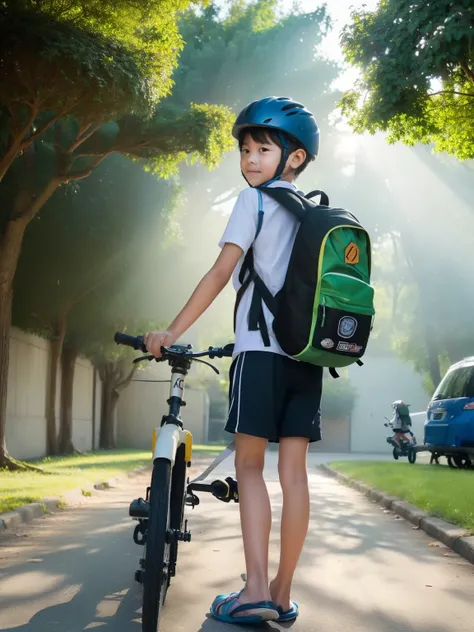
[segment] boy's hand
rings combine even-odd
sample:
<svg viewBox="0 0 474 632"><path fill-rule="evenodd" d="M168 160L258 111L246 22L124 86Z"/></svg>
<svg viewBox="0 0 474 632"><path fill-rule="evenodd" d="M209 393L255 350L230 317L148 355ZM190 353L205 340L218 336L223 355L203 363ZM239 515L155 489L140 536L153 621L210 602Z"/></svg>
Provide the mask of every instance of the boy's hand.
<svg viewBox="0 0 474 632"><path fill-rule="evenodd" d="M147 348L148 352L158 358L162 356L161 349L163 347L169 347L174 344L176 338L174 334L170 331L166 330L167 331L157 331L151 332L146 334L144 339L146 348Z"/></svg>

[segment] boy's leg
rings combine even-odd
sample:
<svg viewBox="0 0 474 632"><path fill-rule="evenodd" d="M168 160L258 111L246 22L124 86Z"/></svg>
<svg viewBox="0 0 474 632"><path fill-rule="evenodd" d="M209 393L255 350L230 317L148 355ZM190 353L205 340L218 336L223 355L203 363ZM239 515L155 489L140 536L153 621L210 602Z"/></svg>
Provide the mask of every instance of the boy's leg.
<svg viewBox="0 0 474 632"><path fill-rule="evenodd" d="M263 477L264 455L268 440L274 441L277 437L278 424L285 401L284 364L282 356L270 352L242 352L232 365L230 375L230 402L228 418L225 429L235 434L236 453L235 458L236 475L239 488L239 502L243 540L246 564L247 583L239 598L241 604L271 600L268 582L268 551L271 522L271 510L269 497Z"/></svg>
<svg viewBox="0 0 474 632"><path fill-rule="evenodd" d="M240 603L256 602L271 599L268 583L268 557L269 539L271 527L271 507L267 488L263 477L264 459L267 440L263 438L237 433L235 437L236 446L235 465L239 491L239 503L246 569L246 585L239 599Z"/></svg>
<svg viewBox="0 0 474 632"><path fill-rule="evenodd" d="M301 553L308 528L309 518L309 494L306 462L309 442L321 440L320 409L323 376L322 368L286 359L286 377L288 385L287 397L279 428L279 475L283 493L283 507L282 514L280 562L276 577L271 583L271 593L274 601L286 612L290 607L290 593L293 576Z"/></svg>
<svg viewBox="0 0 474 632"><path fill-rule="evenodd" d="M271 594L274 601L286 611L290 608L290 598L292 579L301 553L308 529L310 506L306 459L308 447L308 439L300 437L282 438L280 441L278 470L283 493L283 508L282 512L280 562L277 574L270 586Z"/></svg>

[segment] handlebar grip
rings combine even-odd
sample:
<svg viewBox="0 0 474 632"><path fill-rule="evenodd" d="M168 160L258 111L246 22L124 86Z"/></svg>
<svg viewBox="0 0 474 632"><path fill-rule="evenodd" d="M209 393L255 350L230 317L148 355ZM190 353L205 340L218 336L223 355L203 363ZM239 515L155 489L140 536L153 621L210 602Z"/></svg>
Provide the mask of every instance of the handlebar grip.
<svg viewBox="0 0 474 632"><path fill-rule="evenodd" d="M121 332L116 332L114 336L114 340L117 344L131 347L136 350L141 350L146 354L147 350L143 340L143 337L141 336L134 337Z"/></svg>
<svg viewBox="0 0 474 632"><path fill-rule="evenodd" d="M234 345L233 343L229 343L222 348L222 356L225 357L232 357L234 350Z"/></svg>

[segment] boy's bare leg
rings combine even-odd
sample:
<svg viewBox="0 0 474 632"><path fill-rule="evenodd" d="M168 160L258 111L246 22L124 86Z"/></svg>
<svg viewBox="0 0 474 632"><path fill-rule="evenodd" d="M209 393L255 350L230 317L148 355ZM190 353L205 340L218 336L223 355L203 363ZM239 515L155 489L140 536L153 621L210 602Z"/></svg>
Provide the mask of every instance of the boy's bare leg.
<svg viewBox="0 0 474 632"><path fill-rule="evenodd" d="M238 433L235 436L236 447L235 466L239 492L239 502L242 532L246 566L246 585L239 599L240 603L256 602L271 599L268 581L268 557L269 539L271 527L271 505L263 474L265 451L267 443L266 439Z"/></svg>
<svg viewBox="0 0 474 632"><path fill-rule="evenodd" d="M308 439L296 437L280 439L279 456L279 475L283 493L283 504L281 528L281 543L279 568L276 576L269 586L273 600L286 611L290 608L290 596L293 577L304 543L308 529L310 508L309 491L307 473L307 463Z"/></svg>

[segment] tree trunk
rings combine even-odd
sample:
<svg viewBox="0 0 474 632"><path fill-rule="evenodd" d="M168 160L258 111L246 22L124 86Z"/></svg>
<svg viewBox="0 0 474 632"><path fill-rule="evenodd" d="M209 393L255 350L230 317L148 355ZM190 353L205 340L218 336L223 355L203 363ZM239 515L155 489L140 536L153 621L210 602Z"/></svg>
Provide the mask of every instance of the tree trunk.
<svg viewBox="0 0 474 632"><path fill-rule="evenodd" d="M58 370L62 352L63 344L66 332L66 327L67 321L66 319L67 313L65 310L59 317L55 327L54 336L50 343L50 357L48 379L46 398L46 432L47 454L52 455L57 454L57 436L56 413L57 383Z"/></svg>
<svg viewBox="0 0 474 632"><path fill-rule="evenodd" d="M119 361L115 363L110 362L101 364L98 367L99 375L102 382L102 393L99 448L104 449L110 449L116 447L114 432L114 414L121 391L130 383L138 365L134 365L125 378L124 375L124 366L123 362Z"/></svg>
<svg viewBox="0 0 474 632"><path fill-rule="evenodd" d="M7 467L8 453L6 443L6 411L7 397L8 375L10 335L11 305L12 294L11 291L4 294L3 291L0 295L0 468Z"/></svg>
<svg viewBox="0 0 474 632"><path fill-rule="evenodd" d="M32 109L24 127L15 134L11 133L13 137L10 145L0 160L0 183L22 149L24 142L24 138L29 132L34 123L37 113L36 109Z"/></svg>
<svg viewBox="0 0 474 632"><path fill-rule="evenodd" d="M11 315L12 297L12 284L17 265L24 233L27 223L22 219L7 222L3 235L0 240L0 467L8 467L12 469L19 469L8 455L6 444L6 415L9 361Z"/></svg>
<svg viewBox="0 0 474 632"><path fill-rule="evenodd" d="M78 353L76 349L64 346L62 350L61 359L61 384L60 407L60 428L58 441L59 445L59 450L61 454L72 454L76 451L72 441L73 421L73 389L75 365Z"/></svg>
<svg viewBox="0 0 474 632"><path fill-rule="evenodd" d="M114 376L113 372L107 371L107 376L102 385L101 419L100 426L99 448L104 449L111 449L115 448L114 424L114 412L119 398L119 394L116 388Z"/></svg>

